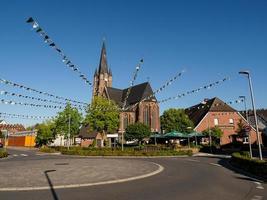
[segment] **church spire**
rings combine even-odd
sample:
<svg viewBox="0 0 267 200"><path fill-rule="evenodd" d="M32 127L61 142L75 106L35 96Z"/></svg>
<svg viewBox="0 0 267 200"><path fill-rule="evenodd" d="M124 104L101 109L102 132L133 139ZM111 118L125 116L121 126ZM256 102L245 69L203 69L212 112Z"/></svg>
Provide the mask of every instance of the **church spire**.
<svg viewBox="0 0 267 200"><path fill-rule="evenodd" d="M99 65L99 69L97 70L99 70L99 74L109 73L108 72L108 67L107 63L106 52L105 41L103 41L101 53Z"/></svg>

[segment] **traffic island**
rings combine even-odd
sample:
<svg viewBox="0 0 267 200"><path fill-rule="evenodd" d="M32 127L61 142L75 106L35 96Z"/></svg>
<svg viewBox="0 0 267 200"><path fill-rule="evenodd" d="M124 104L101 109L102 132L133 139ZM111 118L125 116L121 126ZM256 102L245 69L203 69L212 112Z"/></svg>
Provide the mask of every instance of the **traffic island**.
<svg viewBox="0 0 267 200"><path fill-rule="evenodd" d="M155 175L163 171L163 167L155 163L141 160L131 159L92 159L70 158L68 159L59 159L33 160L21 163L20 161L13 161L12 166L7 162L0 163L0 173L0 177L10 177L7 179L4 178L0 179L0 191L15 191L38 190L50 189L67 188L71 188L107 184L118 183L140 179Z"/></svg>

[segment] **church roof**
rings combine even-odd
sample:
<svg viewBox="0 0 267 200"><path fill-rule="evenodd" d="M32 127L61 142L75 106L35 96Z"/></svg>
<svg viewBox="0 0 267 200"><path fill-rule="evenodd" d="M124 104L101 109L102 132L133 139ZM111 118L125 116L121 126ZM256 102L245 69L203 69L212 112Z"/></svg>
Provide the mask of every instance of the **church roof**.
<svg viewBox="0 0 267 200"><path fill-rule="evenodd" d="M153 92L149 82L145 82L140 84L139 84L132 87L129 95L126 102L126 106L128 106L136 103L139 102L146 97L153 94ZM127 92L129 88L123 89L119 89L115 88L107 87L108 98L114 101L115 101L121 108L126 97ZM155 96L153 99L156 100Z"/></svg>
<svg viewBox="0 0 267 200"><path fill-rule="evenodd" d="M213 98L208 100L207 100L201 103L185 109L186 114L190 117L190 121L191 119L196 127L199 123L205 116L208 112L236 112L236 110L218 98L216 97Z"/></svg>
<svg viewBox="0 0 267 200"><path fill-rule="evenodd" d="M102 46L100 59L99 66L98 70L99 74L107 73L109 72L107 62L106 51L105 42L103 42Z"/></svg>

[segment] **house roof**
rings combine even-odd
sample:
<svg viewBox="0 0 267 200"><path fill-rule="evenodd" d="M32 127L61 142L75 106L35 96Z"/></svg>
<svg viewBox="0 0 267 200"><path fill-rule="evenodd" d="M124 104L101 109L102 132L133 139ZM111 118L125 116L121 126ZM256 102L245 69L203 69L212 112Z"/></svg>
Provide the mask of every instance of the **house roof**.
<svg viewBox="0 0 267 200"><path fill-rule="evenodd" d="M204 101L199 104L193 106L186 109L185 110L186 113L193 122L196 127L199 123L205 116L208 112L236 112L236 110L218 98L216 97L213 98L205 101Z"/></svg>
<svg viewBox="0 0 267 200"><path fill-rule="evenodd" d="M128 97L126 102L126 106L128 106L136 103L139 102L146 97L147 97L153 94L153 92L149 82L145 82L131 87L129 96ZM107 87L108 98L114 101L115 101L121 108L126 97L127 92L129 88L123 89L122 90L120 89L115 88ZM156 98L154 97L150 100L156 100Z"/></svg>
<svg viewBox="0 0 267 200"><path fill-rule="evenodd" d="M96 138L98 134L98 132L96 131L91 131L89 127L89 125L84 125L86 126L82 126L82 128L81 128L79 133L78 136L82 138Z"/></svg>

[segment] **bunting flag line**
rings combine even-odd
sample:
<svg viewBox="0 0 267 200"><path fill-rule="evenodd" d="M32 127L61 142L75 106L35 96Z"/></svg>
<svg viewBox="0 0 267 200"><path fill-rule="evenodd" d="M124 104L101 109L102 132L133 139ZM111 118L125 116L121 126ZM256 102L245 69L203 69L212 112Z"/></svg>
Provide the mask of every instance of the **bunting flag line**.
<svg viewBox="0 0 267 200"><path fill-rule="evenodd" d="M34 100L41 101L47 103L45 102L53 103L61 105L66 105L64 106L68 105L69 102L62 102L51 100L49 100L41 98L34 97L20 94L8 92L3 90L0 90L0 95L13 96L19 97L22 98ZM70 104L70 105L79 109L83 109L84 106L75 104Z"/></svg>
<svg viewBox="0 0 267 200"><path fill-rule="evenodd" d="M45 92L34 89L20 84L14 83L14 82L3 79L0 78L0 83L2 84L11 85L11 86L26 90L30 92L33 92L44 95L58 99L60 99L66 101L75 103L80 104L87 106L89 104L82 102L78 101L69 99L64 97L59 96Z"/></svg>
<svg viewBox="0 0 267 200"><path fill-rule="evenodd" d="M136 67L135 72L134 72L132 80L130 82L130 86L127 91L125 98L123 102L123 106L122 108L124 111L126 104L127 100L129 96L131 89L132 88L137 77L138 71L140 70L141 66L143 63L143 59L141 59Z"/></svg>
<svg viewBox="0 0 267 200"><path fill-rule="evenodd" d="M38 107L50 108L55 109L64 109L64 107L60 106L49 105L39 104L30 103L18 102L10 100L1 99L0 102L0 103L4 104L15 105L21 105L25 106Z"/></svg>
<svg viewBox="0 0 267 200"><path fill-rule="evenodd" d="M183 73L185 73L185 70L183 70L177 74L172 78L169 80L163 85L158 89L150 95L144 98L140 101L131 106L129 106L124 110L132 109L138 105L140 103L146 100L148 100L154 97L155 97L155 95L159 93L164 90L164 89L170 85L181 76L182 76Z"/></svg>
<svg viewBox="0 0 267 200"><path fill-rule="evenodd" d="M171 100L176 100L180 98L185 97L185 96L193 94L205 89L210 89L215 86L228 80L230 80L230 78L228 77L222 79L207 85L200 87L196 89L185 92L186 93L179 94L175 96L171 97L158 101L158 103L164 103Z"/></svg>
<svg viewBox="0 0 267 200"><path fill-rule="evenodd" d="M2 112L0 112L0 116L3 117L19 118L28 119L37 119L35 120L44 119L49 119L47 120L52 119L55 117L45 116L33 116L27 115L17 114L13 114Z"/></svg>
<svg viewBox="0 0 267 200"><path fill-rule="evenodd" d="M60 56L62 58L62 62L69 68L75 72L78 73L80 78L87 84L92 85L92 84L87 78L80 70L77 66L78 65L74 65L73 63L63 52L55 43L46 33L40 26L38 23L37 23L38 22L31 17L25 22L31 24L33 29L38 34L43 38L44 42L48 44L48 46L55 50Z"/></svg>
<svg viewBox="0 0 267 200"><path fill-rule="evenodd" d="M237 100L229 101L222 104L223 103L218 103L214 105L210 106L211 105L205 104L199 105L187 108L186 110L191 110L196 108L198 109L202 109L212 107L216 107L225 105L229 105L243 103L244 101L244 99L239 99Z"/></svg>

